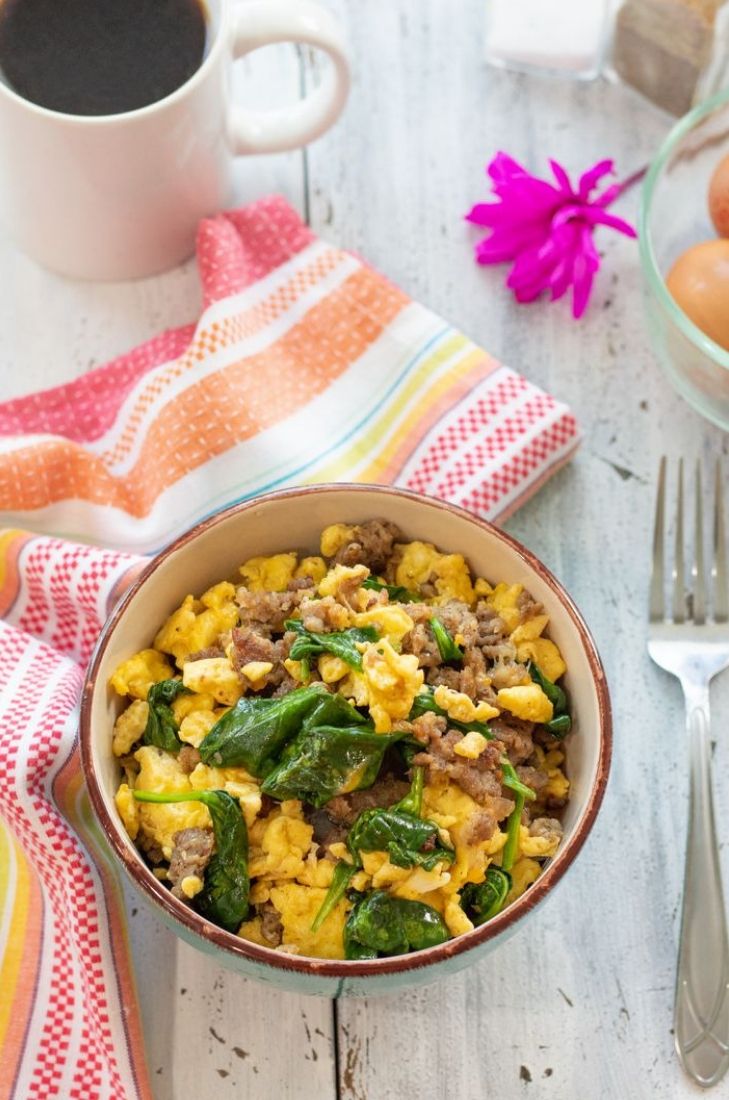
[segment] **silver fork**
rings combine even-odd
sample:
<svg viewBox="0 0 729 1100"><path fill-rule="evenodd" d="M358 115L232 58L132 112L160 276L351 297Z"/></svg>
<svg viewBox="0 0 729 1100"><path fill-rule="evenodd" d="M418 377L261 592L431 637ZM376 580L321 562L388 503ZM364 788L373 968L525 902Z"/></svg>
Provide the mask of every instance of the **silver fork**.
<svg viewBox="0 0 729 1100"><path fill-rule="evenodd" d="M664 532L666 484L666 457L661 460L655 519L648 650L654 662L680 680L684 692L690 757L690 800L682 914L674 1009L675 1045L684 1069L703 1088L717 1084L729 1067L729 949L712 796L709 703L709 681L729 665L729 604L726 541L720 465L717 461L714 503L714 533L710 592L707 586L704 559L703 516L700 463L696 469L693 561L691 566L692 594L687 598L685 583L683 461L679 463L677 514L670 619L664 605Z"/></svg>

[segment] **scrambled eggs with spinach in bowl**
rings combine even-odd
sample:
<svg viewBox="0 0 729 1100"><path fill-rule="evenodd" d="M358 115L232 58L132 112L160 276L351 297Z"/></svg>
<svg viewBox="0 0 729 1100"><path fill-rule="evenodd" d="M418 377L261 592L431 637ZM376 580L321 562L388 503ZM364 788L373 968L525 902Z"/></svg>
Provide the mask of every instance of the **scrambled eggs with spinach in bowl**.
<svg viewBox="0 0 729 1100"><path fill-rule="evenodd" d="M337 524L323 530L319 555L301 557L292 551L245 561L236 584L224 579L197 598L189 594L158 631L152 647L128 657L111 676L111 687L128 701L113 729L113 749L125 774L115 799L123 824L161 881L206 918L241 937L281 951L330 959L368 959L431 947L490 919L526 891L562 841L559 813L570 795L562 743L571 726L567 697L558 683L567 669L558 648L545 634L549 618L523 587L474 578L461 554L443 554L428 542L406 542L392 523L374 520L358 525Z"/></svg>

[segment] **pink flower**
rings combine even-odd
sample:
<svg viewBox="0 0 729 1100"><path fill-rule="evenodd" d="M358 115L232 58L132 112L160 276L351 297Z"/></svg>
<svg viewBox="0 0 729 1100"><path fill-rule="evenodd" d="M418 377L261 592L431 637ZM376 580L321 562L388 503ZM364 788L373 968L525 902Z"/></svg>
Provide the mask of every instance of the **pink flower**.
<svg viewBox="0 0 729 1100"><path fill-rule="evenodd" d="M601 261L592 238L596 226L603 225L632 237L637 236L634 228L624 220L608 213L606 209L638 175L622 184L615 184L592 196L601 178L613 172L613 160L601 160L582 175L576 191L565 169L553 159L549 162L557 185L531 175L511 157L500 151L486 168L499 202L476 204L465 218L472 223L490 228L491 234L475 245L475 258L480 265L514 261L506 282L519 302L531 302L544 291L550 291L552 301L561 298L571 285L573 289L572 309L575 319L583 314Z"/></svg>

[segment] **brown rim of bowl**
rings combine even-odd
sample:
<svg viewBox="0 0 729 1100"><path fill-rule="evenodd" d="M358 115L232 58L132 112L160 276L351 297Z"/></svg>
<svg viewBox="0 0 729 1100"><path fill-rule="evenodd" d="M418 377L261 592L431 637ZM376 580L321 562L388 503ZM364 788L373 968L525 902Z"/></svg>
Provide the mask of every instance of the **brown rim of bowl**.
<svg viewBox="0 0 729 1100"><path fill-rule="evenodd" d="M231 506L201 521L154 557L113 610L102 631L91 658L84 685L80 713L80 744L82 764L91 802L110 845L138 887L186 929L229 954L281 970L339 979L401 973L438 963L498 937L538 904L567 871L585 842L604 797L609 771L612 747L612 722L609 695L603 666L587 626L570 596L546 567L518 541L463 508L413 492L385 486L365 484L333 483L268 493ZM330 960L289 954L266 948L212 925L171 894L144 864L140 855L130 852L120 837L120 828L109 816L91 762L91 717L92 697L98 669L112 632L131 599L167 557L199 535L234 514L242 514L266 501L341 491L355 493L372 491L389 496L406 498L437 511L457 515L495 535L540 576L564 606L584 646L598 696L600 748L596 777L578 828L544 872L517 901L487 923L437 946L405 955L372 960Z"/></svg>

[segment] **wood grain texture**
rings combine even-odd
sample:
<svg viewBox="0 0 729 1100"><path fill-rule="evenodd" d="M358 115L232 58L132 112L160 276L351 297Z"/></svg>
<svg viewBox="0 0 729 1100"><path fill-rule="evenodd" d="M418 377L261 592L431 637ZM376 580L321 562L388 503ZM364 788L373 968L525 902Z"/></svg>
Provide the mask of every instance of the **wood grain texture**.
<svg viewBox="0 0 729 1100"><path fill-rule="evenodd" d="M502 287L503 271L479 269L470 258L474 234L461 220L469 205L487 195L482 166L500 147L537 169L552 155L576 172L607 154L626 175L648 160L668 126L665 118L625 89L604 84L574 85L496 72L483 63L483 0L327 0L347 24L356 69L353 93L341 123L305 153L242 161L236 185L241 201L275 188L309 214L315 231L359 253L492 352L573 405L586 435L578 457L511 520L508 528L543 558L573 594L593 629L608 670L615 709L615 757L606 802L587 846L556 893L507 945L462 975L409 994L337 1004L338 1040L335 1052L330 1002L281 994L223 971L175 938L129 898L130 925L157 1100L240 1098L383 1100L499 1097L503 1100L687 1100L700 1094L684 1080L672 1051L671 1020L687 793L686 758L679 686L651 665L645 651L645 612L654 479L660 454L709 457L727 451L727 437L692 413L667 385L650 350L643 322L636 244L616 236L598 236L605 260L587 316L575 325L566 303L517 306ZM194 264L142 283L99 286L69 282L41 271L4 240L0 243L0 378L4 397L62 382L162 329L194 318L200 303ZM305 53L303 77L291 48L282 47L244 61L236 75L248 103L282 102L319 78L317 60ZM729 817L729 739L721 736L729 709L729 677L715 684L717 813L721 831ZM634 218L637 195L623 198L618 211Z"/></svg>

